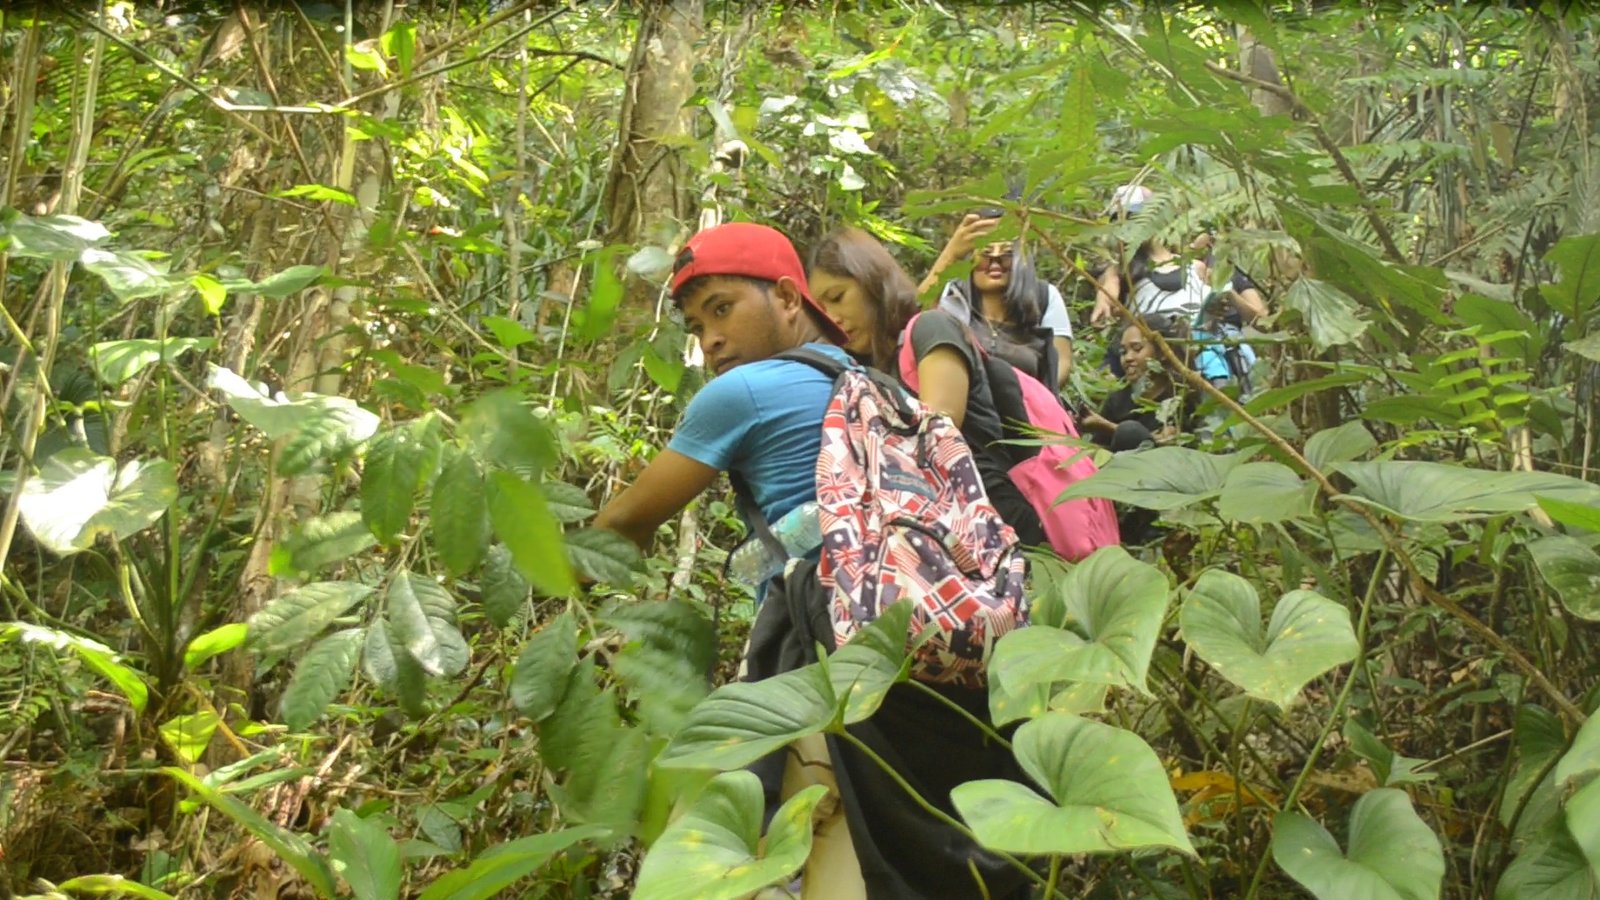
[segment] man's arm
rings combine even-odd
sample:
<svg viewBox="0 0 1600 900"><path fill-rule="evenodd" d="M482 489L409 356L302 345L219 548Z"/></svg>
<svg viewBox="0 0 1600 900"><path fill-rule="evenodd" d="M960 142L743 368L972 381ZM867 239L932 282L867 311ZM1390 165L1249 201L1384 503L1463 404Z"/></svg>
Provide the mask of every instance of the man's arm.
<svg viewBox="0 0 1600 900"><path fill-rule="evenodd" d="M630 539L648 555L657 529L712 484L719 470L675 451L664 448L640 473L634 483L612 499L599 513L594 522L595 526L613 530Z"/></svg>

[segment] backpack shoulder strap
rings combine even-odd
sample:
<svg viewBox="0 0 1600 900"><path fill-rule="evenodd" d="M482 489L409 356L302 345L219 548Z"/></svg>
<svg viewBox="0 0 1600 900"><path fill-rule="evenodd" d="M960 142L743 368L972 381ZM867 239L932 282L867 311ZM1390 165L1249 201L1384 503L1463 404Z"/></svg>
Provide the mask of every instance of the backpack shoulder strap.
<svg viewBox="0 0 1600 900"><path fill-rule="evenodd" d="M745 479L736 473L729 471L729 480L735 494L736 508L748 524L753 535L770 551L780 557L787 555L787 551L772 531L770 525L755 499L754 495Z"/></svg>
<svg viewBox="0 0 1600 900"><path fill-rule="evenodd" d="M828 376L836 382L847 372L856 372L866 376L894 405L902 422L913 423L919 419L904 389L891 377L873 368L843 363L830 355L804 347L800 347L774 355L771 359L780 359L806 364Z"/></svg>
<svg viewBox="0 0 1600 900"><path fill-rule="evenodd" d="M852 367L825 353L805 347L799 347L773 355L770 359L791 361L809 365L835 381Z"/></svg>

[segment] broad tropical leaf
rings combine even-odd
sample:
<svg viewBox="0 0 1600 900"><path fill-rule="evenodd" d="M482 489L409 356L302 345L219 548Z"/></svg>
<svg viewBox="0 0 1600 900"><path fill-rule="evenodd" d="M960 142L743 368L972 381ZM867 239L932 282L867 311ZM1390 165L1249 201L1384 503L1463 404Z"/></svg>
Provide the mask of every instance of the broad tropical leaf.
<svg viewBox="0 0 1600 900"><path fill-rule="evenodd" d="M1262 524L1278 522L1309 515L1317 489L1313 483L1303 480L1290 469L1279 462L1246 462L1228 471L1218 502L1218 515L1229 521Z"/></svg>
<svg viewBox="0 0 1600 900"><path fill-rule="evenodd" d="M40 544L61 555L69 555L91 547L101 533L123 540L155 523L178 497L175 467L165 460L128 462L119 469L115 460L76 446L56 453L42 464L38 474L26 482L17 501L22 520Z"/></svg>
<svg viewBox="0 0 1600 900"><path fill-rule="evenodd" d="M395 636L424 670L433 675L453 676L466 669L471 651L456 625L455 602L449 593L434 580L402 570L392 581L386 595L386 613Z"/></svg>
<svg viewBox="0 0 1600 900"><path fill-rule="evenodd" d="M97 343L90 348L90 359L101 380L112 386L120 385L141 373L144 369L158 361L171 363L185 353L194 350L209 349L216 344L213 338L170 337L163 339L131 339Z"/></svg>
<svg viewBox="0 0 1600 900"><path fill-rule="evenodd" d="M399 847L387 830L374 820L362 818L349 809L341 808L334 812L329 833L329 856L333 869L350 887L355 900L399 900L403 875Z"/></svg>
<svg viewBox="0 0 1600 900"><path fill-rule="evenodd" d="M445 873L420 894L420 900L490 900L499 896L518 881L536 872L556 855L578 843L603 839L608 835L608 830L602 827L587 825L523 838L495 845L481 852L467 868Z"/></svg>
<svg viewBox="0 0 1600 900"><path fill-rule="evenodd" d="M1279 812L1274 821L1271 851L1278 865L1319 900L1341 900L1354 896L1393 898L1397 900L1437 900L1446 868L1440 841L1415 812L1407 795L1398 789L1380 788L1361 796L1351 811L1348 853L1342 852L1333 836L1317 822L1297 812Z"/></svg>
<svg viewBox="0 0 1600 900"><path fill-rule="evenodd" d="M989 668L1011 693L1023 692L1036 685L1054 686L1061 682L1083 682L1100 685L1128 685L1142 692L1148 668L1167 605L1168 587L1165 576L1154 567L1134 559L1122 547L1112 546L1096 551L1035 601L1032 626L1006 635L998 642Z"/></svg>
<svg viewBox="0 0 1600 900"><path fill-rule="evenodd" d="M457 453L445 467L434 484L429 513L434 546L442 562L455 575L465 575L477 567L490 541L491 533L484 479L475 460L468 453ZM496 619L498 625L506 623Z"/></svg>
<svg viewBox="0 0 1600 900"><path fill-rule="evenodd" d="M1180 609L1179 623L1189 647L1228 680L1252 695L1286 709L1308 682L1332 668L1354 659L1360 649L1346 607L1309 590L1290 591L1279 600L1263 632L1259 597L1253 585L1236 575L1212 568L1200 576Z"/></svg>
<svg viewBox="0 0 1600 900"><path fill-rule="evenodd" d="M295 435L312 417L337 422L349 444L361 443L375 434L380 424L378 417L347 398L306 393L292 400L280 393L270 396L264 386L253 385L228 369L212 365L206 385L222 392L231 408L249 423L274 440Z"/></svg>
<svg viewBox="0 0 1600 900"><path fill-rule="evenodd" d="M819 662L756 682L729 683L719 688L692 710L686 723L657 759L657 764L664 767L732 770L746 765L799 738L822 731L834 721L841 703L825 670Z"/></svg>
<svg viewBox="0 0 1600 900"><path fill-rule="evenodd" d="M1092 497L1102 497L1144 508L1159 510L1178 509L1216 496L1221 492L1228 472L1242 460L1240 456L1217 456L1182 447L1159 447L1147 450L1115 454L1110 461L1094 475L1069 487L1058 500Z"/></svg>
<svg viewBox="0 0 1600 900"><path fill-rule="evenodd" d="M1309 462L1320 470L1325 470L1334 464L1358 459L1376 446L1376 440L1359 420L1351 420L1341 425L1317 432L1305 443L1304 454Z"/></svg>
<svg viewBox="0 0 1600 900"><path fill-rule="evenodd" d="M315 582L295 589L272 601L249 619L247 645L261 653L282 653L302 645L318 635L330 624L374 592L371 587L353 582Z"/></svg>
<svg viewBox="0 0 1600 900"><path fill-rule="evenodd" d="M1551 535L1529 543L1528 550L1542 578L1556 593L1564 607L1574 616L1590 621L1600 621L1600 555L1576 538L1566 535Z"/></svg>
<svg viewBox="0 0 1600 900"><path fill-rule="evenodd" d="M760 833L764 795L757 776L744 770L719 774L705 788L688 812L669 826L645 857L633 897L637 900L729 900L750 895L765 886L786 880L805 863L812 841L811 814L828 790L822 785L813 785L791 796L774 815L763 845Z"/></svg>
<svg viewBox="0 0 1600 900"><path fill-rule="evenodd" d="M299 661L294 674L280 699L280 713L285 724L293 731L303 731L321 718L329 703L349 686L359 658L364 638L364 629L354 628L338 632L323 639L311 647Z"/></svg>
<svg viewBox="0 0 1600 900"><path fill-rule="evenodd" d="M1099 853L1150 847L1166 847L1194 855L1194 850L1184 830L1175 798L1157 754L1134 733L1065 713L1049 713L1020 726L1013 741L1015 755L1028 775L1049 792L1047 797L1018 782L986 779L956 786L950 800L984 845L997 850L1029 854Z"/></svg>
<svg viewBox="0 0 1600 900"><path fill-rule="evenodd" d="M564 695L569 677L578 664L576 635L577 627L572 613L568 611L543 625L526 644L517 661L510 683L511 698L516 708L537 723L554 713Z"/></svg>
<svg viewBox="0 0 1600 900"><path fill-rule="evenodd" d="M1452 522L1469 517L1521 512L1536 505L1536 495L1577 503L1600 504L1600 487L1575 478L1542 472L1501 472L1421 461L1343 462L1336 467L1355 482L1353 496L1402 518L1418 521Z"/></svg>
<svg viewBox="0 0 1600 900"><path fill-rule="evenodd" d="M1353 343L1366 331L1369 323L1356 316L1359 307L1346 293L1329 283L1302 276L1284 294L1284 306L1298 313L1310 332L1315 350L1320 353L1331 347Z"/></svg>
<svg viewBox="0 0 1600 900"><path fill-rule="evenodd" d="M503 627L524 611L531 596L531 586L517 569L510 552L504 545L494 544L488 548L480 578L481 600L486 614L492 622Z"/></svg>
<svg viewBox="0 0 1600 900"><path fill-rule="evenodd" d="M346 510L310 519L296 526L273 548L269 566L269 573L280 576L309 574L335 564L345 562L375 544L376 540L358 512Z"/></svg>
<svg viewBox="0 0 1600 900"><path fill-rule="evenodd" d="M566 554L561 528L547 510L542 490L508 471L498 471L491 474L489 481L489 513L495 532L509 550L519 572L537 588L552 596L567 596L576 591L577 582Z"/></svg>

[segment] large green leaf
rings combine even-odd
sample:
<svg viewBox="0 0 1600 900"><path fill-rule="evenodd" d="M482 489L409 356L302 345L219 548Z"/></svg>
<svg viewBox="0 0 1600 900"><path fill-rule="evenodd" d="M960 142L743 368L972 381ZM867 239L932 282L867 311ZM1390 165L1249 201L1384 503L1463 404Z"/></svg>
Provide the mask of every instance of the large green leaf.
<svg viewBox="0 0 1600 900"><path fill-rule="evenodd" d="M155 523L178 497L175 467L167 461L130 461L119 470L115 461L82 447L71 447L54 454L40 466L39 473L27 481L17 500L21 518L38 542L63 557L89 548L101 533L123 540Z"/></svg>
<svg viewBox="0 0 1600 900"><path fill-rule="evenodd" d="M294 527L273 549L268 569L272 575L306 575L335 564L345 562L375 544L376 540L358 512L345 510L307 520Z"/></svg>
<svg viewBox="0 0 1600 900"><path fill-rule="evenodd" d="M458 453L443 469L434 485L429 513L434 546L446 568L458 576L467 574L479 564L490 541L491 533L484 479L476 461L468 453ZM506 623L496 619L498 625Z"/></svg>
<svg viewBox="0 0 1600 900"><path fill-rule="evenodd" d="M1589 621L1600 621L1600 555L1576 538L1566 535L1551 535L1529 543L1528 550L1542 578L1556 593L1564 607L1573 615Z"/></svg>
<svg viewBox="0 0 1600 900"><path fill-rule="evenodd" d="M336 632L313 645L298 662L294 674L280 699L280 714L291 731L304 731L321 717L329 703L349 686L359 658L364 638L364 629L354 628Z"/></svg>
<svg viewBox="0 0 1600 900"><path fill-rule="evenodd" d="M181 769L165 766L161 772L183 784L213 807L253 834L274 851L275 855L302 876L321 897L333 897L337 893L333 875L326 861L303 836L276 825L239 800L220 791Z"/></svg>
<svg viewBox="0 0 1600 900"><path fill-rule="evenodd" d="M577 582L564 548L564 540L560 526L547 510L543 491L509 471L496 471L489 477L489 513L496 534L510 551L517 568L535 587L552 596L568 596L576 590Z"/></svg>
<svg viewBox="0 0 1600 900"><path fill-rule="evenodd" d="M86 250L94 247L109 236L110 232L98 222L70 215L29 216L14 209L0 210L0 251L10 256L61 261L75 261Z"/></svg>
<svg viewBox="0 0 1600 900"><path fill-rule="evenodd" d="M148 704L148 688L142 674L120 662L115 652L99 642L58 630L23 622L0 625L0 640L14 640L43 644L57 651L70 650L87 666L112 682L127 699L135 711L142 713Z"/></svg>
<svg viewBox="0 0 1600 900"><path fill-rule="evenodd" d="M410 429L396 427L378 434L369 444L366 452L360 490L362 518L379 541L386 544L394 543L395 536L406 530L415 502L415 495L424 475L423 470L426 454Z"/></svg>
<svg viewBox="0 0 1600 900"><path fill-rule="evenodd" d="M1257 524L1268 524L1305 516L1311 512L1316 490L1314 483L1303 480L1286 466L1276 462L1246 462L1228 471L1218 502L1218 513L1224 520Z"/></svg>
<svg viewBox="0 0 1600 900"><path fill-rule="evenodd" d="M292 400L280 392L275 396L268 393L264 386L253 385L230 370L213 365L210 369L207 385L222 392L228 404L239 416L274 440L297 434L312 418L334 423L345 440L350 444L360 443L375 434L380 424L379 418L347 398L306 393Z"/></svg>
<svg viewBox="0 0 1600 900"><path fill-rule="evenodd" d="M419 715L425 711L426 673L401 642L387 619L379 618L372 621L368 627L363 654L363 668L367 675L378 687L396 697L405 711L413 715Z"/></svg>
<svg viewBox="0 0 1600 900"><path fill-rule="evenodd" d="M595 528L583 528L565 534L566 547L574 569L586 578L618 587L628 587L641 569L642 561L638 546L630 540L611 530Z"/></svg>
<svg viewBox="0 0 1600 900"><path fill-rule="evenodd" d="M510 695L515 706L535 722L540 722L554 712L564 695L570 674L578 666L577 647L577 626L571 611L567 611L542 626L527 643L519 656L511 678Z"/></svg>
<svg viewBox="0 0 1600 900"><path fill-rule="evenodd" d="M841 703L821 662L756 682L729 683L720 687L692 710L687 722L657 759L657 764L664 767L732 770L746 765L799 738L822 731L834 721Z"/></svg>
<svg viewBox="0 0 1600 900"><path fill-rule="evenodd" d="M1587 860L1591 873L1600 873L1600 778L1591 780L1568 799L1564 806L1565 819L1571 838Z"/></svg>
<svg viewBox="0 0 1600 900"><path fill-rule="evenodd" d="M221 654L237 648L247 640L249 632L248 624L235 622L223 625L201 634L190 640L184 650L184 668L192 673L207 661Z"/></svg>
<svg viewBox="0 0 1600 900"><path fill-rule="evenodd" d="M1559 782L1564 783L1591 772L1600 772L1600 716L1591 715L1584 723L1560 760L1554 773Z"/></svg>
<svg viewBox="0 0 1600 900"><path fill-rule="evenodd" d="M333 813L329 834L329 856L333 869L350 887L355 900L398 900L403 876L399 847L387 830L375 821L362 818L349 809L341 808Z"/></svg>
<svg viewBox="0 0 1600 900"><path fill-rule="evenodd" d="M1020 726L1013 741L1014 754L1028 775L1048 792L1048 798L1021 783L1004 780L984 780L961 784L950 792L953 804L985 846L998 850L1029 854L1069 854L1109 852L1148 847L1167 847L1191 854L1195 852L1185 832L1174 795L1158 756L1143 740L1131 732L1066 713L1050 713Z"/></svg>
<svg viewBox="0 0 1600 900"><path fill-rule="evenodd" d="M505 626L526 609L531 593L531 588L528 582L517 569L510 552L504 545L494 544L487 549L480 579L481 600L485 613L495 625Z"/></svg>
<svg viewBox="0 0 1600 900"><path fill-rule="evenodd" d="M1537 498L1539 506L1555 521L1570 527L1600 534L1600 505L1584 504L1542 496Z"/></svg>
<svg viewBox="0 0 1600 900"><path fill-rule="evenodd" d="M78 260L83 268L99 276L118 299L124 301L163 295L187 284L186 279L170 276L165 265L154 263L138 254L124 251L109 251L96 248L82 250Z"/></svg>
<svg viewBox="0 0 1600 900"><path fill-rule="evenodd" d="M710 691L709 675L715 663L717 642L711 623L694 604L681 601L618 602L601 614L600 620L622 631L629 641L612 659L611 669L637 699L639 719L654 734L669 736L679 731L690 710Z"/></svg>
<svg viewBox="0 0 1600 900"><path fill-rule="evenodd" d="M1331 347L1353 343L1364 333L1369 323L1357 317L1357 304L1346 293L1329 283L1302 276L1285 293L1283 299L1285 307L1295 311L1305 323L1312 338L1314 348L1319 354Z"/></svg>
<svg viewBox="0 0 1600 900"><path fill-rule="evenodd" d="M213 338L171 337L163 339L131 339L97 343L90 348L89 355L98 377L109 385L118 386L132 378L157 361L171 363L186 352L199 349L209 349L216 344Z"/></svg>
<svg viewBox="0 0 1600 900"><path fill-rule="evenodd" d="M1559 817L1548 822L1521 850L1500 878L1496 886L1495 900L1600 900L1600 874L1590 864L1568 830L1565 821Z"/></svg>
<svg viewBox="0 0 1600 900"><path fill-rule="evenodd" d="M1536 505L1536 495L1577 503L1600 504L1600 487L1571 477L1541 472L1502 472L1420 461L1343 462L1336 467L1355 482L1353 496L1400 517L1417 521L1454 522L1467 517L1521 512Z"/></svg>
<svg viewBox="0 0 1600 900"><path fill-rule="evenodd" d="M559 455L556 441L550 427L527 406L516 391L508 389L487 394L474 401L462 415L460 433L488 465L507 469L528 478L535 477L555 464Z"/></svg>
<svg viewBox="0 0 1600 900"><path fill-rule="evenodd" d="M1334 464L1358 459L1376 446L1376 440L1360 420L1350 420L1341 425L1317 432L1305 444L1304 455L1311 464L1320 470L1325 470Z"/></svg>
<svg viewBox="0 0 1600 900"><path fill-rule="evenodd" d="M315 582L295 589L275 599L249 619L247 645L260 653L282 653L300 646L319 634L331 623L374 592L371 587L351 582Z"/></svg>
<svg viewBox="0 0 1600 900"><path fill-rule="evenodd" d="M1094 475L1069 487L1058 500L1092 497L1102 497L1144 508L1160 510L1178 509L1217 495L1221 492L1227 473L1241 461L1239 456L1217 456L1182 447L1158 447L1143 451L1118 453Z"/></svg>
<svg viewBox="0 0 1600 900"><path fill-rule="evenodd" d="M302 291L327 274L329 270L323 266L305 264L292 266L257 282L252 283L241 291L258 294L270 298L283 298Z"/></svg>
<svg viewBox="0 0 1600 900"><path fill-rule="evenodd" d="M107 895L118 897L130 896L146 900L176 900L169 894L119 875L99 874L76 877L60 883L57 887L61 892Z"/></svg>
<svg viewBox="0 0 1600 900"><path fill-rule="evenodd" d="M1569 319L1583 319L1587 317L1587 310L1600 300L1600 234L1566 236L1546 253L1545 260L1557 266L1559 276L1553 283L1541 286L1541 292L1550 305Z"/></svg>
<svg viewBox="0 0 1600 900"><path fill-rule="evenodd" d="M1118 545L1100 549L1075 567L1048 592L1036 596L1031 627L1008 633L998 642L989 669L1012 692L1021 692L1037 685L1053 686L1061 682L1083 682L1101 685L1128 685L1142 692L1154 645L1165 615L1169 591L1165 576L1151 565L1136 560Z"/></svg>
<svg viewBox="0 0 1600 900"><path fill-rule="evenodd" d="M1380 788L1363 795L1352 808L1349 831L1349 853L1342 852L1333 836L1317 822L1297 812L1282 812L1275 816L1271 849L1274 859L1283 870L1319 900L1344 900L1351 897L1390 898L1394 900L1437 900L1446 868L1440 841L1415 812L1407 795L1398 789Z"/></svg>
<svg viewBox="0 0 1600 900"><path fill-rule="evenodd" d="M163 739L177 756L187 764L192 766L204 755L221 720L216 712L207 710L201 712L176 716L160 725L158 731Z"/></svg>
<svg viewBox="0 0 1600 900"><path fill-rule="evenodd" d="M1206 571L1189 591L1179 613L1180 628L1189 647L1228 680L1252 695L1286 709L1307 682L1336 666L1351 661L1360 650L1346 607L1307 589L1291 591L1278 600L1264 633L1257 590L1246 580L1229 572L1214 569Z"/></svg>
<svg viewBox="0 0 1600 900"><path fill-rule="evenodd" d="M424 670L433 675L453 676L465 669L469 661L470 649L456 625L455 600L444 587L429 578L402 571L391 582L386 595L387 617L395 636Z"/></svg>
<svg viewBox="0 0 1600 900"><path fill-rule="evenodd" d="M557 854L580 842L599 839L608 835L608 830L602 827L588 825L535 835L495 845L482 852L466 868L450 872L440 877L421 893L420 900L489 900L500 896L518 881L536 872Z"/></svg>
<svg viewBox="0 0 1600 900"><path fill-rule="evenodd" d="M758 778L747 770L720 774L709 783L687 812L668 827L643 860L633 895L634 900L728 900L749 896L766 886L786 880L805 863L812 847L812 812L828 791L824 785L813 785L791 796L775 813L763 843L760 833L764 795Z"/></svg>
<svg viewBox="0 0 1600 900"><path fill-rule="evenodd" d="M583 488L576 485L558 481L546 481L541 486L546 496L550 512L562 523L573 523L582 521L594 515L596 511Z"/></svg>

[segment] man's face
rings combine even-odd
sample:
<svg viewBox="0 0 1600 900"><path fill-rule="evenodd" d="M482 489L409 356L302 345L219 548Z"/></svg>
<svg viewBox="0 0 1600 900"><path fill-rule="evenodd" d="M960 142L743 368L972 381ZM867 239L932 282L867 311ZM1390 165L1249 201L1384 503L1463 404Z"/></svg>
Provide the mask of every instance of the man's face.
<svg viewBox="0 0 1600 900"><path fill-rule="evenodd" d="M739 278L712 277L681 300L680 307L687 331L698 339L708 368L719 375L738 365L763 360L790 348L784 338L784 319L779 298L774 291Z"/></svg>

